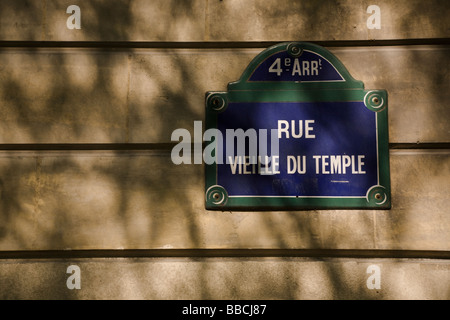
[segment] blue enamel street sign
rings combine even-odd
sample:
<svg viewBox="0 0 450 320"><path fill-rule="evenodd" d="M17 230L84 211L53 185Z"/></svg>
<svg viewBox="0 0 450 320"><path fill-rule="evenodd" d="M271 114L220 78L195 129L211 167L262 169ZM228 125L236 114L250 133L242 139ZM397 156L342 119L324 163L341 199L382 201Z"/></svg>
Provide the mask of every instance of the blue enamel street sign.
<svg viewBox="0 0 450 320"><path fill-rule="evenodd" d="M280 43L267 49L253 59L238 82L229 83L227 92L207 92L206 97L206 129L217 130L212 143L215 161L205 165L205 186L206 208L216 210L276 210L360 208L390 209L390 185L387 110L387 94L385 90L365 90L362 82L354 79L338 59L326 49L310 43Z"/></svg>

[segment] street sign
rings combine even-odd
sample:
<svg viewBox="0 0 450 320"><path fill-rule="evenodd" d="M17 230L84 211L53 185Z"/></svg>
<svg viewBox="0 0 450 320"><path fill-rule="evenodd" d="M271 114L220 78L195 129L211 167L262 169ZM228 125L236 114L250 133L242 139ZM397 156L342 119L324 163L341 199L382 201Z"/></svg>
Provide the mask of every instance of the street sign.
<svg viewBox="0 0 450 320"><path fill-rule="evenodd" d="M362 82L354 79L339 60L326 49L308 42L280 43L265 50L253 59L238 81L229 83L227 92L207 92L206 97L206 130L213 129L215 133L208 147L215 161L205 164L205 201L207 210L290 210L313 209L390 209L390 186L387 109L387 92L383 90L365 90Z"/></svg>

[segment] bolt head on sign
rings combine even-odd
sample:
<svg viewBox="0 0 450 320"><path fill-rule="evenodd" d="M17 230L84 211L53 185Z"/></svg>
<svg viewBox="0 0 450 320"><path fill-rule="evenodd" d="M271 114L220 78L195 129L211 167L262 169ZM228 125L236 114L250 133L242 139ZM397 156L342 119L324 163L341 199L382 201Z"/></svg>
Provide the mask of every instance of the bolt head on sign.
<svg viewBox="0 0 450 320"><path fill-rule="evenodd" d="M214 136L207 148L215 161L205 165L205 207L212 210L285 210L318 209L391 209L388 133L388 108L387 91L378 89L365 89L362 81L355 80L336 56L323 47L308 42L291 42L278 44L263 51L252 60L238 81L229 83L226 92L206 92L206 130L214 130Z"/></svg>

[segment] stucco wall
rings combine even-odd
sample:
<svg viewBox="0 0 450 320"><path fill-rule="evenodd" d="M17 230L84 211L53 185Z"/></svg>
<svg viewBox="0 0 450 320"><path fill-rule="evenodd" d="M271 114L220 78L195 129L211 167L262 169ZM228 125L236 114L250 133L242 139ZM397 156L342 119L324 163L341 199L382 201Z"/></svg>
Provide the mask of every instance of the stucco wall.
<svg viewBox="0 0 450 320"><path fill-rule="evenodd" d="M220 0L174 1L47 1L5 0L0 2L0 298L7 299L308 299L450 299L450 210L448 205L450 181L450 63L450 4L447 0L419 1L257 1ZM225 90L228 83L237 80L253 57L272 44L286 41L312 41L325 47L340 59L355 79L363 81L367 89L387 89L389 96L389 125L392 210L328 210L257 212L212 212L204 209L204 165L174 165L170 158L172 131L181 127L193 132L193 121L204 119L205 92ZM69 289L66 285L69 265L80 266L82 289ZM380 7L381 29L369 29L367 8L372 4ZM380 266L381 289L369 289L367 268L372 265ZM66 23L72 14L65 11L72 4L80 7L81 29L69 29Z"/></svg>

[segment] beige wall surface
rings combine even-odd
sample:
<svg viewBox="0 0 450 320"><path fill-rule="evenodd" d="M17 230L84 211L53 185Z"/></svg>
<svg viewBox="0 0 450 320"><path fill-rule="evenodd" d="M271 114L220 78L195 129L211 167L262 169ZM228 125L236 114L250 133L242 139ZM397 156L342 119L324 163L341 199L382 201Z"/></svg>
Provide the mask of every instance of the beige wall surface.
<svg viewBox="0 0 450 320"><path fill-rule="evenodd" d="M387 299L444 300L448 298L450 281L447 261L438 259L368 259L328 258L287 258L132 258L57 259L19 260L0 261L0 277L4 279L0 293L0 299L100 299L213 300L263 300L258 302L264 305L264 300L311 300L321 299L325 300L342 299L360 300L371 299ZM70 278L72 266L77 266L81 275L79 284L80 289L68 289L66 283L73 284ZM376 268L381 274L379 287L372 289L370 276L371 270ZM178 311L181 317L181 307Z"/></svg>
<svg viewBox="0 0 450 320"><path fill-rule="evenodd" d="M450 221L447 211L448 185L450 178L450 151L391 151L392 210L324 210L263 212L207 211L204 207L204 169L202 165L173 165L169 153L150 151L116 153L107 151L69 152L3 152L0 156L2 206L0 250L158 249L187 249L191 248L212 249L246 249L251 248L278 249L329 249L450 250L448 236Z"/></svg>
<svg viewBox="0 0 450 320"><path fill-rule="evenodd" d="M279 1L197 0L188 1L100 0L79 2L81 30L69 28L75 13L66 9L74 3L68 0L0 0L0 299L450 299L450 106L450 19L449 0L411 1L347 1L283 0ZM182 127L192 133L194 121L203 120L206 91L225 91L229 82L236 81L253 58L271 44L287 41L317 42L333 53L356 79L363 81L366 89L387 89L389 100L389 130L392 206L390 210L205 211L204 166L171 163L172 131ZM77 265L81 273L81 289L69 289L67 267ZM381 288L370 288L371 266L381 273ZM380 29L372 27L374 12L367 9L376 4L380 11Z"/></svg>
<svg viewBox="0 0 450 320"><path fill-rule="evenodd" d="M81 13L81 29L76 32L66 28L67 19L73 11L66 13L66 8L77 3L70 0L3 0L0 4L0 36L3 40L34 41L263 41L295 40L299 41L396 39L441 38L448 37L450 9L446 0L402 0L398 1L380 0L374 2L358 0L353 1L317 0L244 0L188 0L184 1L170 0L147 1L143 0L94 0L79 4ZM366 9L371 5L378 5L382 14L382 29L367 29L367 21L373 12Z"/></svg>
<svg viewBox="0 0 450 320"><path fill-rule="evenodd" d="M204 94L208 91L224 91L228 83L239 79L245 67L264 49L142 49L109 51L96 49L51 49L32 50L8 49L0 51L0 101L3 115L0 119L0 143L166 143L171 141L171 133L178 128L185 128L193 133L193 121L204 119ZM450 54L450 46L388 46L380 48L366 47L330 48L331 52L343 63L355 79L363 81L366 89L387 89L389 101L389 127L390 143L450 142L450 129L448 123L450 112L447 103L450 99L448 84L450 80L450 64L445 62Z"/></svg>

